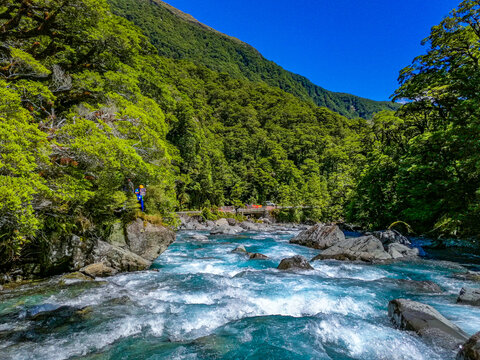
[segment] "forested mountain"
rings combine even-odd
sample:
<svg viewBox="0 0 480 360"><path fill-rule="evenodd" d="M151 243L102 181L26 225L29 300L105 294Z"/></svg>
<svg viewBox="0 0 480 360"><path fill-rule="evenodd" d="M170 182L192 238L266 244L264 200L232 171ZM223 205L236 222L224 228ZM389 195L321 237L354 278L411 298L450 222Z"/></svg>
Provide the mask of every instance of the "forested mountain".
<svg viewBox="0 0 480 360"><path fill-rule="evenodd" d="M266 83L216 71L188 60L174 59L158 55L158 51L135 24L112 13L106 0L9 0L0 7L0 268L10 266L13 261L40 254L42 246L75 235L81 237L107 237L114 222L138 216L138 203L127 187L127 179L147 185L146 214L171 223L174 211L272 200L280 204L293 206L290 220L332 221L347 218L369 228L384 228L398 220L407 221L418 234L466 236L478 235L480 228L479 88L478 69L480 30L474 21L480 15L480 5L467 0L437 27L426 40L427 53L401 72L402 83L395 97L410 100L397 113L382 111L369 121L360 118L350 119Z"/></svg>
<svg viewBox="0 0 480 360"><path fill-rule="evenodd" d="M312 204L311 217L317 219L339 217L361 166L364 119L350 120L262 82L253 82L215 71L188 61L161 57L137 27L124 18L112 14L106 2L96 0L22 1L10 0L0 10L0 198L0 266L6 266L21 254L42 253L36 248L72 236L105 236L115 220L132 218L139 209L134 196L126 191L127 179L147 186L146 208L148 213L169 221L173 210L272 200L287 205ZM34 252L28 243L36 245Z"/></svg>
<svg viewBox="0 0 480 360"><path fill-rule="evenodd" d="M255 49L249 45L239 40L223 34L199 22L189 15L184 13L160 0L109 0L114 13L124 17L136 24L148 36L160 55L176 59L186 59L219 72L225 72L236 78L244 78L254 81L263 81L272 86L278 87L306 101L312 100L317 106L324 106L342 115L350 118L361 117L367 119L372 118L373 114L383 110L394 110L398 108L398 104L386 101L379 102L347 94L328 91L314 84L304 77L285 70L273 62L266 59Z"/></svg>

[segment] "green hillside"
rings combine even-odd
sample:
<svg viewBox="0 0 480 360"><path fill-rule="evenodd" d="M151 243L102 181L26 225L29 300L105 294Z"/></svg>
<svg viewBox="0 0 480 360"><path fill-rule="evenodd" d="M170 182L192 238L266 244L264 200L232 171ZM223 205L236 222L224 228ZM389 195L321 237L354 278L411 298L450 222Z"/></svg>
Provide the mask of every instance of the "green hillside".
<svg viewBox="0 0 480 360"><path fill-rule="evenodd" d="M266 59L255 49L249 45L239 40L223 34L199 22L192 17L159 0L109 0L114 12L130 20L142 29L162 56L177 59L187 59L219 72L225 72L237 78L246 78L253 81L263 81L272 86L277 87L304 100L312 100L317 106L324 106L344 116L351 118L360 117L368 119L372 118L373 114L383 110L396 110L399 106L392 102L379 102L358 97L353 95L328 91L314 84L305 77L287 71L273 62Z"/></svg>

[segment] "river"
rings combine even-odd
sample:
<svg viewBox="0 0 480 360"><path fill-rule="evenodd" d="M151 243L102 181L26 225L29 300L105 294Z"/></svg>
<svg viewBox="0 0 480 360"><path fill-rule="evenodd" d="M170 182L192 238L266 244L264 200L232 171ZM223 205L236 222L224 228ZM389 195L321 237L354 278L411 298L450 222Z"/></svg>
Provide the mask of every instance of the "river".
<svg viewBox="0 0 480 360"><path fill-rule="evenodd" d="M189 237L196 232L180 232L175 243L154 262L153 268L159 270L122 274L97 282L79 282L68 280L61 286L55 278L45 284L25 286L0 293L0 359L230 359L440 359L454 359L456 353L433 347L414 334L395 329L388 319L387 306L390 300L401 297L420 301L433 306L470 335L480 330L480 308L456 304L455 300L462 286L476 287L480 285L452 277L456 273L466 272L458 263L425 259L409 263L403 262L387 265L372 265L330 261L313 261L314 271L283 272L276 269L281 259L298 254L312 259L319 251L288 243L295 231L283 231L275 233L254 233L237 236L211 236L208 241L193 241ZM423 293L393 279L430 280L440 285L445 292L439 294ZM237 245L243 245L251 252L259 252L268 256L270 260L249 260L245 255L230 253ZM59 308L68 312L80 308L74 315L40 318L34 316Z"/></svg>

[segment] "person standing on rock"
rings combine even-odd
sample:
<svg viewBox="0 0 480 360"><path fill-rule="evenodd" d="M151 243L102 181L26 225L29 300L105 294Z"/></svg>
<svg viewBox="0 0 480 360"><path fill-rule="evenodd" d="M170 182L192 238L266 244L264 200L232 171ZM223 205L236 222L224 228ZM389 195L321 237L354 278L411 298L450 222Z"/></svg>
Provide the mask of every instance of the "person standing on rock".
<svg viewBox="0 0 480 360"><path fill-rule="evenodd" d="M141 194L139 189L135 189L135 193L137 197L138 202L140 205L142 213L143 211L144 213L144 200L142 195Z"/></svg>

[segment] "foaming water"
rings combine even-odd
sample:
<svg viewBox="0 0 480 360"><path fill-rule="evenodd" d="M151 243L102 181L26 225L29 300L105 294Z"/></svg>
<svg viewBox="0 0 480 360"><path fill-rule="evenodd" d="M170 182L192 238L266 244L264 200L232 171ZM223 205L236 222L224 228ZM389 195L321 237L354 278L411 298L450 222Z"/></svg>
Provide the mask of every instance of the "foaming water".
<svg viewBox="0 0 480 360"><path fill-rule="evenodd" d="M453 274L464 271L462 267L452 263L429 260L387 265L366 265L333 261L315 261L313 271L283 272L275 269L281 259L298 254L312 259L319 251L288 243L294 232L245 234L240 236L211 236L208 241L191 240L192 231L178 234L177 241L153 264L153 271L122 274L107 279L103 282L59 284L52 283L22 288L0 294L0 354L3 359L306 359L454 359L454 353L433 347L414 334L395 329L388 320L387 305L392 298L405 297L431 304L471 335L480 329L480 309L455 304L456 297L461 287L478 285L456 279ZM445 291L441 294L420 293L394 279L431 280L439 284ZM249 252L258 252L268 256L269 260L250 260L244 255L230 252L239 245L245 246ZM35 320L35 314L54 310L63 313L53 320Z"/></svg>

